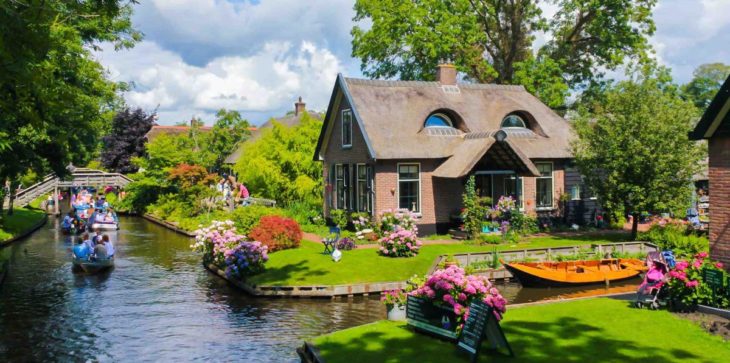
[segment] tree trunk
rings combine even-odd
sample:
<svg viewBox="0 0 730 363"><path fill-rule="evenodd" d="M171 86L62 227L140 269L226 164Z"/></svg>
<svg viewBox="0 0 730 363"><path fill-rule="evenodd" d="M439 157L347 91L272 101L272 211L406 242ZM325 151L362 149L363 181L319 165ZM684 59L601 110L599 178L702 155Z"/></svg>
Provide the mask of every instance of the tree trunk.
<svg viewBox="0 0 730 363"><path fill-rule="evenodd" d="M13 205L16 193L16 190L17 186L15 183L11 182L10 186L9 197L9 202L7 215L13 215Z"/></svg>
<svg viewBox="0 0 730 363"><path fill-rule="evenodd" d="M636 241L638 234L639 213L632 213L632 220L631 239L632 241Z"/></svg>
<svg viewBox="0 0 730 363"><path fill-rule="evenodd" d="M4 179L0 179L0 219L2 219L4 207L5 198L6 194L5 189L5 179L3 178Z"/></svg>

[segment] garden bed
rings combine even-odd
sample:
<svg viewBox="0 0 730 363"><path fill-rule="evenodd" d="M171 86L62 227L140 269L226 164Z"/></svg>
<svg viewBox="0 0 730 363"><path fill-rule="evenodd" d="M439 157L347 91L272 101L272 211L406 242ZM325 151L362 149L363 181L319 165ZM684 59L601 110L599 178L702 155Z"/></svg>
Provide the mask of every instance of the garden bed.
<svg viewBox="0 0 730 363"><path fill-rule="evenodd" d="M721 337L726 340L730 340L730 319L724 317L716 314L699 312L695 312L693 313L677 313L678 316L693 322L697 324L708 332Z"/></svg>
<svg viewBox="0 0 730 363"><path fill-rule="evenodd" d="M719 337L710 335L696 324L665 311L634 310L627 301L600 298L509 308L501 324L507 339L515 352L515 357L511 358L498 354L488 354L486 342L479 361L486 362L515 361L547 362L564 361L674 361L678 362L697 361L717 362L726 360L730 353L730 346ZM460 353L455 345L417 333L401 322L380 321L314 338L312 342L322 359L329 363L345 362L349 363L364 362L468 362L467 355Z"/></svg>

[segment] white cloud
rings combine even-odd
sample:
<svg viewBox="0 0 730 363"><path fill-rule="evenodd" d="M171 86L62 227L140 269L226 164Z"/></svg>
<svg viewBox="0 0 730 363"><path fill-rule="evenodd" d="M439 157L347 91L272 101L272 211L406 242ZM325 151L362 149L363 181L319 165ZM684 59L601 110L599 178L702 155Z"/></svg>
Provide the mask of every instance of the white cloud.
<svg viewBox="0 0 730 363"><path fill-rule="evenodd" d="M159 106L161 123L169 124L186 120L193 116L199 116L210 122L215 110L223 108L274 115L286 113L298 96L302 96L311 109L325 109L336 75L342 69L339 60L329 51L306 41L296 46L283 42L269 42L264 44L260 52L249 56L227 56L215 58L203 66L195 66L187 63L178 55L162 48L154 42L144 41L131 50L115 53L109 48L97 55L108 68L114 80L134 83L133 89L124 95L130 105L142 107L149 110ZM164 115L179 117L186 115L183 119L164 119ZM260 119L251 121L260 122L265 120Z"/></svg>

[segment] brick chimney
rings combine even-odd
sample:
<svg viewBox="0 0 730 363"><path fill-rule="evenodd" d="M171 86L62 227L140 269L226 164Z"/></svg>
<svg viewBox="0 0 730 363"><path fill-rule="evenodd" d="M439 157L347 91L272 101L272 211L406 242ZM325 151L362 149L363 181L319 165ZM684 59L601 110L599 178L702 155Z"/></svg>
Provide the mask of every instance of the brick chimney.
<svg viewBox="0 0 730 363"><path fill-rule="evenodd" d="M301 113L304 113L306 109L305 107L306 105L302 100L301 96L298 98L298 102L295 103L295 116L297 116Z"/></svg>
<svg viewBox="0 0 730 363"><path fill-rule="evenodd" d="M456 85L456 80L457 72L455 66L451 62L443 61L437 66L436 79L441 85Z"/></svg>

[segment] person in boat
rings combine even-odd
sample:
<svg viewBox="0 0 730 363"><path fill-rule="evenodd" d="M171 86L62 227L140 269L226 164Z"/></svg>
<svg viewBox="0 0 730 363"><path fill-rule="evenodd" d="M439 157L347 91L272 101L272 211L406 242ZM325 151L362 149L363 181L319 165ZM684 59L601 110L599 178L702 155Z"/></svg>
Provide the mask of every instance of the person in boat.
<svg viewBox="0 0 730 363"><path fill-rule="evenodd" d="M102 242L106 248L108 258L112 258L114 256L115 250L113 245L108 235L104 234L102 237Z"/></svg>
<svg viewBox="0 0 730 363"><path fill-rule="evenodd" d="M97 199L95 203L95 207L97 210L104 211L105 197L100 195Z"/></svg>
<svg viewBox="0 0 730 363"><path fill-rule="evenodd" d="M88 259L90 252L89 247L84 243L83 239L78 238L76 244L73 248L73 254L76 259L81 259L83 260Z"/></svg>
<svg viewBox="0 0 730 363"><path fill-rule="evenodd" d="M93 250L95 246L94 241L90 238L89 234L85 232L85 233L82 234L82 238L83 242L87 247L90 250L88 251L93 251Z"/></svg>
<svg viewBox="0 0 730 363"><path fill-rule="evenodd" d="M92 243L93 241L94 245L101 243L102 243L103 237L103 236L100 229L97 229L93 238L92 239Z"/></svg>
<svg viewBox="0 0 730 363"><path fill-rule="evenodd" d="M93 250L93 254L90 259L94 261L99 260L103 260L108 259L108 251L104 243L99 243L94 246Z"/></svg>
<svg viewBox="0 0 730 363"><path fill-rule="evenodd" d="M75 223L75 220L73 212L68 212L68 213L64 218L62 222L62 228L65 230L70 230Z"/></svg>

